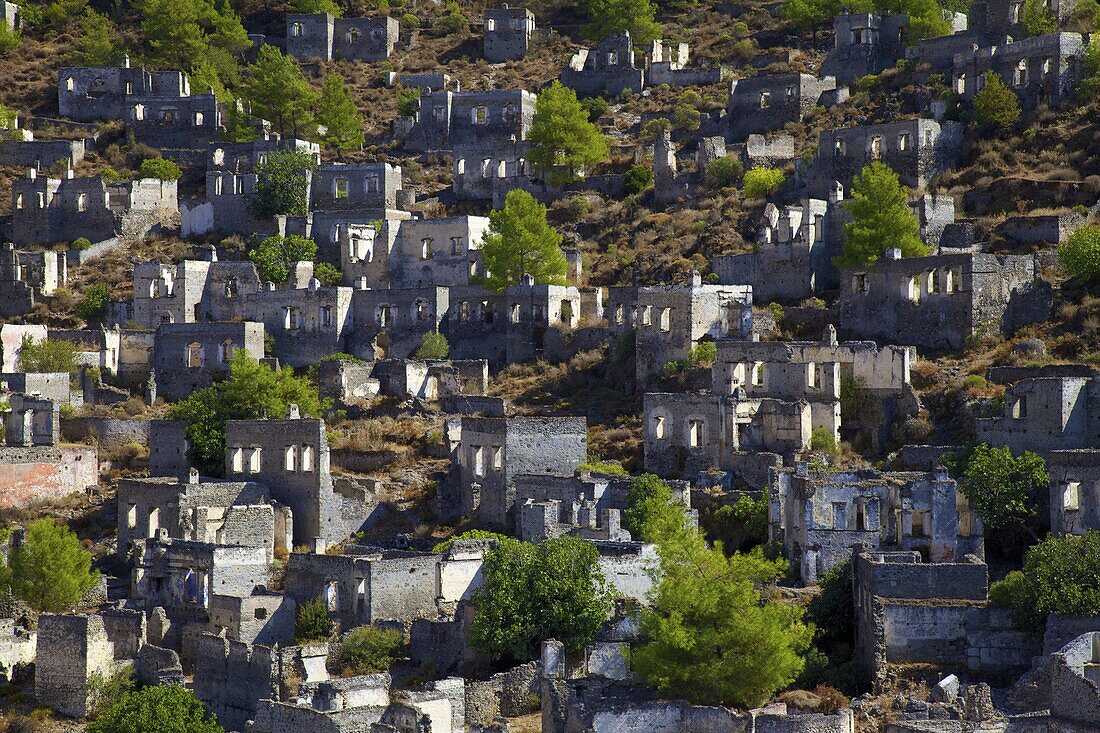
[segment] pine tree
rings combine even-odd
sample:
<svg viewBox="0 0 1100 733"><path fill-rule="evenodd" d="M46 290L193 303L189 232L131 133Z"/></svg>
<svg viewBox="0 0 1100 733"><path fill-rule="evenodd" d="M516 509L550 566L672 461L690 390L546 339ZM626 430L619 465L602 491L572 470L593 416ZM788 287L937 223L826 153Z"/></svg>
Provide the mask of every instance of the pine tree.
<svg viewBox="0 0 1100 733"><path fill-rule="evenodd" d="M286 135L292 134L296 136L310 128L313 123L312 111L317 99L317 95L304 76L298 63L293 59L281 53L274 45L264 45L259 50L256 61L249 69L249 78L245 84L246 96L250 100L253 115L270 121L277 131Z"/></svg>
<svg viewBox="0 0 1100 733"><path fill-rule="evenodd" d="M61 613L70 611L83 596L99 582L99 573L91 568L91 554L83 548L78 538L66 527L50 519L40 519L30 524L26 529L24 544L14 549L7 567L0 566L0 581L10 586L13 594L40 612Z"/></svg>
<svg viewBox="0 0 1100 733"><path fill-rule="evenodd" d="M119 63L123 55L123 51L117 37L117 32L107 17L89 8L81 18L79 36L74 57L75 63L85 66L100 67L112 66Z"/></svg>
<svg viewBox="0 0 1100 733"><path fill-rule="evenodd" d="M517 284L525 274L532 276L537 284L566 284L567 260L560 248L562 237L546 220L546 207L538 203L530 193L521 189L508 191L504 208L490 213L490 230L486 233L481 249L484 263L488 273L485 279L486 286L496 290L502 290L509 285Z"/></svg>
<svg viewBox="0 0 1100 733"><path fill-rule="evenodd" d="M899 248L903 257L916 257L928 254L928 249L919 237L919 223L908 203L907 189L900 184L897 174L888 165L875 161L866 166L853 182L849 199L843 203L853 220L845 226L846 238L841 256L836 263L843 266L869 265L879 260L886 249Z"/></svg>
<svg viewBox="0 0 1100 733"><path fill-rule="evenodd" d="M559 82L555 81L538 95L529 138L531 145L531 161L542 171L548 182L555 185L573 182L586 167L606 159L610 149L607 137L593 124L589 121L587 113L577 99L575 92Z"/></svg>
<svg viewBox="0 0 1100 733"><path fill-rule="evenodd" d="M662 33L661 25L655 21L656 8L650 0L586 0L582 6L590 21L583 29L584 35L591 40L599 41L615 33L629 32L633 43L638 46L643 46L659 38Z"/></svg>
<svg viewBox="0 0 1100 733"><path fill-rule="evenodd" d="M317 118L318 123L326 128L325 140L340 150L352 150L363 143L362 119L356 106L348 94L343 77L339 73L333 72L328 77L321 93Z"/></svg>
<svg viewBox="0 0 1100 733"><path fill-rule="evenodd" d="M255 194L249 203L250 209L255 216L263 218L275 216L280 214L302 216L307 213L308 205L307 174L314 166L315 162L312 156L302 151L278 151L269 154L267 158L255 167L257 178Z"/></svg>
<svg viewBox="0 0 1100 733"><path fill-rule="evenodd" d="M1010 128L1016 124L1020 117L1020 110L1019 101L1014 91L1007 86L998 74L991 72L987 72L984 77L984 87L977 94L974 101L974 118L980 123L1002 130Z"/></svg>
<svg viewBox="0 0 1100 733"><path fill-rule="evenodd" d="M1025 37L1029 38L1054 33L1058 31L1058 22L1056 16L1050 12L1043 0L1026 0L1024 7L1022 22Z"/></svg>

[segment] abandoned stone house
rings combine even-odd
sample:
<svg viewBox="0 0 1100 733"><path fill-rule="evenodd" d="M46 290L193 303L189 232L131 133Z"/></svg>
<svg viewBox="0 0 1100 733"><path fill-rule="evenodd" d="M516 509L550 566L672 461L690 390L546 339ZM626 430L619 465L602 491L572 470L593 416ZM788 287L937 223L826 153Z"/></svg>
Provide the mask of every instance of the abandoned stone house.
<svg viewBox="0 0 1100 733"><path fill-rule="evenodd" d="M615 97L627 90L638 93L644 88L645 68L637 62L631 37L628 31L612 35L602 40L593 49L581 48L573 55L561 72L560 79L562 84L575 90L578 97L604 96Z"/></svg>
<svg viewBox="0 0 1100 733"><path fill-rule="evenodd" d="M782 129L788 123L801 121L804 115L817 106L828 106L845 101L848 95L845 87L838 88L835 77L827 76L819 79L809 74L793 74L761 76L731 81L727 114L728 127L727 136L732 141L742 141L751 133L764 133Z"/></svg>
<svg viewBox="0 0 1100 733"><path fill-rule="evenodd" d="M953 91L965 100L972 100L985 85L985 75L991 72L998 75L1017 94L1024 109L1034 109L1041 105L1054 107L1074 98L1076 84L1080 76L1085 43L1083 37L1076 33L1056 33L958 53L953 60Z"/></svg>
<svg viewBox="0 0 1100 733"><path fill-rule="evenodd" d="M31 312L38 297L52 295L56 289L67 285L68 273L67 252L54 250L36 251L18 250L9 242L0 253L0 317L15 318Z"/></svg>
<svg viewBox="0 0 1100 733"><path fill-rule="evenodd" d="M525 140L508 140L499 141L458 143L453 147L452 164L452 183L455 196L463 200L474 200L491 201L494 208L502 208L508 191L519 188L538 191L534 181L534 169L529 160L530 146Z"/></svg>
<svg viewBox="0 0 1100 733"><path fill-rule="evenodd" d="M71 169L65 179L39 177L34 169L28 169L27 176L13 181L11 237L16 246L46 245L71 242L82 237L94 243L121 235L140 238L155 225L178 211L176 182L145 179L108 185L101 177L74 178Z"/></svg>
<svg viewBox="0 0 1100 733"><path fill-rule="evenodd" d="M1008 447L1017 455L1027 450L1044 455L1053 451L1100 447L1100 392L1096 376L1033 376L1020 379L1006 388L1004 414L998 417L976 419L975 429L978 440L995 446Z"/></svg>
<svg viewBox="0 0 1100 733"><path fill-rule="evenodd" d="M127 56L119 67L60 67L58 74L58 107L60 116L79 121L126 120L130 118L134 105L148 99L181 99L190 95L190 86L186 75L179 71L148 71L143 68L132 67Z"/></svg>
<svg viewBox="0 0 1100 733"><path fill-rule="evenodd" d="M780 468L771 473L769 498L769 538L782 543L786 556L797 565L804 584L816 583L825 572L851 557L853 546L876 550L891 548L917 552L934 563L954 562L965 555L984 557L983 529L980 520L955 482L941 469L930 473L882 472L870 469L816 473L800 462L793 468Z"/></svg>
<svg viewBox="0 0 1100 733"><path fill-rule="evenodd" d="M40 172L55 166L73 167L83 161L90 143L94 143L94 139L35 139L33 132L19 127L14 132L0 127L0 165L25 168L34 168Z"/></svg>
<svg viewBox="0 0 1100 733"><path fill-rule="evenodd" d="M218 261L212 249L208 258L203 260L183 260L175 264L166 264L155 261L134 264L134 290L130 312L121 321L132 321L143 328L154 330L164 323L194 323L210 321L230 321L250 314L241 312L241 299L257 292L263 287L254 264L250 261Z"/></svg>
<svg viewBox="0 0 1100 733"><path fill-rule="evenodd" d="M286 419L232 420L227 423L225 475L231 480L248 480L267 485L271 499L290 509L293 519L293 545L323 546L341 541L360 528L370 512L369 504L358 494L334 483L330 468L330 456L324 420L298 417L296 406L292 406Z"/></svg>
<svg viewBox="0 0 1100 733"><path fill-rule="evenodd" d="M837 343L835 329L830 326L821 342L793 341L786 342L723 340L717 341L717 358L712 369L714 394L730 396L741 394L749 399L764 398L809 402L812 430L826 430L839 440L842 427L847 435L865 434L873 445L880 446L886 441L890 429L898 420L918 415L920 407L919 399L909 380L910 367L916 361L916 351L911 347L887 346L879 347L872 341ZM857 392L862 396L858 401L849 397L853 414L841 414L841 394Z"/></svg>
<svg viewBox="0 0 1100 733"><path fill-rule="evenodd" d="M987 600L988 572L985 563L973 554L941 562L928 562L918 551L876 552L858 552L853 559L856 630L855 656L869 671L876 686L886 678L888 665L909 664L930 664L962 670L975 675L1001 675L1026 671L1042 647L1036 637L1013 626L1009 609L990 606Z"/></svg>
<svg viewBox="0 0 1100 733"><path fill-rule="evenodd" d="M125 118L128 134L132 134L135 140L157 148L167 157L175 159L183 165L190 166L201 161L209 144L217 139L223 127L222 108L211 88L200 94L191 94L187 77L181 73L182 91L179 95L157 96L146 96L132 103Z"/></svg>
<svg viewBox="0 0 1100 733"><path fill-rule="evenodd" d="M488 360L439 360L385 359L364 367L370 371L369 381L374 382L378 394L395 396L403 399L413 397L432 402L458 396L485 396L488 386ZM353 386L350 379L345 382L345 388Z"/></svg>
<svg viewBox="0 0 1100 733"><path fill-rule="evenodd" d="M289 509L271 501L268 488L261 483L250 481L200 481L195 473L184 483L173 477L133 478L120 480L117 497L118 535L117 550L120 557L126 557L138 543L158 539L161 529L165 530L169 539L220 545L233 545L264 548L268 561L272 560L276 549L288 550L292 547L291 540L292 517Z"/></svg>
<svg viewBox="0 0 1100 733"><path fill-rule="evenodd" d="M506 3L499 8L485 9L484 18L483 55L491 63L497 63L524 58L528 51L535 29L534 13L528 8L511 8Z"/></svg>
<svg viewBox="0 0 1100 733"><path fill-rule="evenodd" d="M1023 26L1025 0L974 0L970 4L968 16L968 28L994 44L1003 42L1006 36L1015 39L1024 39L1026 35ZM1043 4L1048 12L1052 14L1058 22L1059 26L1063 26L1071 17L1077 4L1077 0L1044 0Z"/></svg>
<svg viewBox="0 0 1100 733"><path fill-rule="evenodd" d="M841 270L838 320L842 334L852 338L875 340L935 349L961 349L967 338L981 331L1010 332L1026 323L1045 318L1049 310L1050 291L1035 285L1035 266L1031 255L998 255L975 253L951 254L901 259L895 251L868 268L845 268Z"/></svg>
<svg viewBox="0 0 1100 733"><path fill-rule="evenodd" d="M254 196L257 183L256 166L265 161L273 151L296 151L308 153L320 164L320 150L318 144L296 139L285 140L266 133L263 138L253 142L241 143L216 142L209 144L205 178L205 197L200 200L180 201L181 236L185 238L216 232L224 234L257 234L268 235L276 233L275 219L257 218L250 209L249 205Z"/></svg>
<svg viewBox="0 0 1100 733"><path fill-rule="evenodd" d="M435 91L421 95L418 110L413 117L399 119L395 130L407 150L418 151L448 150L457 147L526 140L532 122L536 95L523 89L499 89L490 91Z"/></svg>
<svg viewBox="0 0 1100 733"><path fill-rule="evenodd" d="M487 524L504 527L515 526L516 477L526 474L537 475L572 474L579 465L587 460L587 430L585 417L485 417L463 416L448 425L452 466L441 492L441 508L446 515L476 517Z"/></svg>
<svg viewBox="0 0 1100 733"><path fill-rule="evenodd" d="M869 163L879 161L887 165L897 173L902 184L915 189L924 189L933 177L953 166L961 150L964 129L961 123L950 121L942 123L927 119L914 119L898 122L860 126L823 131L820 135L816 155L805 176L811 195L827 196L838 181L847 191L852 180Z"/></svg>
<svg viewBox="0 0 1100 733"><path fill-rule="evenodd" d="M1100 530L1100 450L1093 448L1051 450L1047 457L1047 465L1050 476L1049 511L1051 532L1057 534L1083 534L1092 530Z"/></svg>
<svg viewBox="0 0 1100 733"><path fill-rule="evenodd" d="M751 332L753 292L751 286L703 284L700 275L694 272L690 284L609 288L606 310L609 329L616 334L631 331L635 332L637 365L636 380L639 385L649 384L669 361L686 359L693 348L701 342L726 338L748 338Z"/></svg>
<svg viewBox="0 0 1100 733"><path fill-rule="evenodd" d="M462 547L444 554L381 549L368 547L352 546L339 555L293 553L288 564L286 579L286 593L299 604L322 598L333 621L338 622L342 631L386 621L395 621L407 626L419 618L435 619L448 614L458 602L468 602L481 583L483 551L471 552Z"/></svg>
<svg viewBox="0 0 1100 733"><path fill-rule="evenodd" d="M678 43L657 39L651 43L645 54L645 84L649 87L664 85L676 87L683 86L703 86L718 83L729 76L729 70L723 67L689 68L690 46L686 43Z"/></svg>
<svg viewBox="0 0 1100 733"><path fill-rule="evenodd" d="M875 13L850 13L846 12L834 18L833 25L835 37L834 46L822 64L821 74L835 77L838 84L854 82L867 75L876 74L895 65L896 61L903 56L908 26L908 18L904 15L890 15Z"/></svg>
<svg viewBox="0 0 1100 733"><path fill-rule="evenodd" d="M0 394L18 394L33 398L44 399L55 403L59 406L70 403L72 391L70 384L70 375L66 372L13 372L11 373L0 373Z"/></svg>
<svg viewBox="0 0 1100 733"><path fill-rule="evenodd" d="M156 381L158 394L172 401L183 399L192 393L228 377L230 360L237 349L244 349L252 359L258 360L264 358L264 329L261 323L243 321L194 324L180 323L163 323L157 328L154 344L152 366Z"/></svg>
<svg viewBox="0 0 1100 733"><path fill-rule="evenodd" d="M108 678L113 670L114 646L108 636L102 615L64 615L44 614L39 618L35 659L34 692L35 698L61 713L71 717L83 717L90 712L94 693L90 681L93 677Z"/></svg>
<svg viewBox="0 0 1100 733"><path fill-rule="evenodd" d="M389 58L398 42L399 24L396 18L388 16L341 18L328 13L308 14L288 13L286 17L286 53L293 58L304 61L318 59L325 61L343 60L350 61L381 61Z"/></svg>

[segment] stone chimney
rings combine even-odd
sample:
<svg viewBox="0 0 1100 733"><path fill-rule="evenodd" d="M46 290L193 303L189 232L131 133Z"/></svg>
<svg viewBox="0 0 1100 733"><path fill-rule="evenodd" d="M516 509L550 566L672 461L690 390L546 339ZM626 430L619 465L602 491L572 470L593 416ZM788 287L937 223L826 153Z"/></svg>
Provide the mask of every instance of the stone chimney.
<svg viewBox="0 0 1100 733"><path fill-rule="evenodd" d="M697 270L693 270L691 274L691 284L692 288L700 288L702 285L702 279L701 275Z"/></svg>
<svg viewBox="0 0 1100 733"><path fill-rule="evenodd" d="M838 343L836 327L832 324L828 324L824 330L823 339L823 345L836 346Z"/></svg>
<svg viewBox="0 0 1100 733"><path fill-rule="evenodd" d="M891 247L886 249L884 255L884 259L891 261L896 261L902 259L902 256L900 248Z"/></svg>
<svg viewBox="0 0 1100 733"><path fill-rule="evenodd" d="M288 406L286 419L293 420L300 419L300 412L299 407L296 403L292 403Z"/></svg>

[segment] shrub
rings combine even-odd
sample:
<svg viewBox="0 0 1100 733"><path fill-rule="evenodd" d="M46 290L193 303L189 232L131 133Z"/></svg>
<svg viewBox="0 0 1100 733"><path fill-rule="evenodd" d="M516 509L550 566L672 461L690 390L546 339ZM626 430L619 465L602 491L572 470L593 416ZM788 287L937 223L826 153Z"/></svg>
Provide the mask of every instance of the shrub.
<svg viewBox="0 0 1100 733"><path fill-rule="evenodd" d="M331 636L333 629L333 623L329 618L327 606L323 599L319 598L299 605L297 612L295 628L295 642L299 644L318 641L325 641Z"/></svg>
<svg viewBox="0 0 1100 733"><path fill-rule="evenodd" d="M1012 127L1020 118L1020 108L1018 99L1014 91L1007 86L998 74L994 72L987 72L984 77L986 86L976 95L974 102L974 119L980 123L1002 130Z"/></svg>
<svg viewBox="0 0 1100 733"><path fill-rule="evenodd" d="M320 262L315 265L314 270L314 275L323 286L329 287L339 285L342 280L342 273L338 268L331 264L326 262Z"/></svg>
<svg viewBox="0 0 1100 733"><path fill-rule="evenodd" d="M447 6L447 11L441 18L436 21L434 27L446 35L451 35L468 32L469 22L465 15L461 12L461 9L457 2L450 2Z"/></svg>
<svg viewBox="0 0 1100 733"><path fill-rule="evenodd" d="M613 462L597 461L579 464L576 470L623 477L627 477L630 475L621 464Z"/></svg>
<svg viewBox="0 0 1100 733"><path fill-rule="evenodd" d="M687 368L705 367L709 368L714 363L717 358L717 348L715 343L711 341L704 341L691 349L686 361Z"/></svg>
<svg viewBox="0 0 1100 733"><path fill-rule="evenodd" d="M397 105L398 113L403 116L415 116L419 108L420 93L416 88L408 88L400 87L397 91Z"/></svg>
<svg viewBox="0 0 1100 733"><path fill-rule="evenodd" d="M701 114L699 110L687 103L678 103L673 110L672 118L674 126L678 129L690 132L698 130L701 124Z"/></svg>
<svg viewBox="0 0 1100 733"><path fill-rule="evenodd" d="M624 192L629 195L637 194L650 187L653 183L653 174L651 170L644 166L633 166L624 176Z"/></svg>
<svg viewBox="0 0 1100 733"><path fill-rule="evenodd" d="M706 171L706 182L713 188L718 188L735 186L742 181L744 174L744 166L738 158L727 155L712 162Z"/></svg>
<svg viewBox="0 0 1100 733"><path fill-rule="evenodd" d="M439 360L446 359L449 354L449 344L447 338L443 334L436 332L428 332L424 337L420 346L415 353L415 358L427 360Z"/></svg>
<svg viewBox="0 0 1100 733"><path fill-rule="evenodd" d="M432 550L433 553L447 553L450 549L453 543L458 540L469 540L492 539L499 540L508 538L506 535L484 530L473 529L451 537L435 545Z"/></svg>
<svg viewBox="0 0 1100 733"><path fill-rule="evenodd" d="M173 161L162 158L151 158L143 161L140 167L139 172L142 178L152 178L164 181L176 181L182 176L182 172L179 166Z"/></svg>
<svg viewBox="0 0 1100 733"><path fill-rule="evenodd" d="M400 25L405 28L410 29L418 28L420 25L420 19L415 14L409 13L405 13L401 16Z"/></svg>
<svg viewBox="0 0 1100 733"><path fill-rule="evenodd" d="M88 287L84 292L84 296L76 308L76 314L86 321L101 321L106 316L110 293L107 284L98 283Z"/></svg>
<svg viewBox="0 0 1100 733"><path fill-rule="evenodd" d="M1068 273L1073 276L1088 280L1096 278L1100 273L1100 225L1082 226L1075 231L1059 246L1058 253L1059 261Z"/></svg>
<svg viewBox="0 0 1100 733"><path fill-rule="evenodd" d="M602 97L587 97L579 101L580 105L587 113L590 122L595 122L601 117L609 111L610 105L608 101Z"/></svg>
<svg viewBox="0 0 1100 733"><path fill-rule="evenodd" d="M370 626L365 626L354 629L342 638L334 654L334 661L341 674L347 676L375 673L388 670L401 655L404 649L404 638L402 632L391 629L381 629Z"/></svg>
<svg viewBox="0 0 1100 733"><path fill-rule="evenodd" d="M1012 610L1014 621L1020 629L1040 633L1049 614L1054 613L1070 616L1094 616L1100 613L1100 587L1095 580L1100 574L1100 532L1090 531L1084 535L1050 536L1027 550L1022 572L1010 575L990 588L990 596L999 605L1009 606Z"/></svg>
<svg viewBox="0 0 1100 733"><path fill-rule="evenodd" d="M5 52L15 49L21 43L21 37L20 33L9 28L6 23L0 23L0 52Z"/></svg>
<svg viewBox="0 0 1100 733"><path fill-rule="evenodd" d="M744 174L743 185L744 195L749 198L761 198L775 192L785 181L785 175L781 170L769 168L759 167L750 170Z"/></svg>
<svg viewBox="0 0 1100 733"><path fill-rule="evenodd" d="M79 237L71 243L70 247L75 250L80 251L86 250L92 246L92 242L88 239L84 237Z"/></svg>
<svg viewBox="0 0 1100 733"><path fill-rule="evenodd" d="M835 455L839 454L839 447L834 432L827 428L823 428L812 429L811 436L811 449L815 451L824 452L830 455Z"/></svg>

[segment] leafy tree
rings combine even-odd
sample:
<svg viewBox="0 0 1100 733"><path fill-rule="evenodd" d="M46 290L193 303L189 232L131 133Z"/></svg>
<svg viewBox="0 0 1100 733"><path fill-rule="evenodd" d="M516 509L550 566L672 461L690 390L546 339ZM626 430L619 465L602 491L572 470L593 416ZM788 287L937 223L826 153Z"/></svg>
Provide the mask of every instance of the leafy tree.
<svg viewBox="0 0 1100 733"><path fill-rule="evenodd" d="M508 538L499 540L498 547L487 554L483 567L484 583L474 596L475 615L470 636L470 643L494 659L525 661L533 659L542 640L552 638L560 640L570 652L578 651L593 638L611 610L612 593L599 568L599 553L591 543L567 536L549 540L537 546Z"/></svg>
<svg viewBox="0 0 1100 733"><path fill-rule="evenodd" d="M900 248L903 257L915 257L927 254L928 250L919 237L919 223L908 204L907 190L900 183L897 175L888 165L875 161L866 166L853 181L849 198L843 204L853 220L845 225L846 240L838 264L845 266L869 265L877 262L888 248Z"/></svg>
<svg viewBox="0 0 1100 733"><path fill-rule="evenodd" d="M763 167L756 167L746 172L743 177L743 190L746 197L751 198L761 198L772 193L780 187L785 181L785 175L781 170Z"/></svg>
<svg viewBox="0 0 1100 733"><path fill-rule="evenodd" d="M1017 458L1009 448L996 448L986 444L980 444L974 447L962 476L961 487L973 508L977 510L987 530L998 530L1021 528L1036 538L1033 527L1040 518L1040 500L1049 491L1049 477L1042 457L1027 450Z"/></svg>
<svg viewBox="0 0 1100 733"><path fill-rule="evenodd" d="M224 733L224 729L217 723L215 718L192 692L179 685L146 687L123 695L88 725L88 733L137 733L145 731L156 731L160 733Z"/></svg>
<svg viewBox="0 0 1100 733"><path fill-rule="evenodd" d="M97 283L86 288L82 299L76 308L76 314L86 321L102 321L106 316L110 293L108 286L102 283Z"/></svg>
<svg viewBox="0 0 1100 733"><path fill-rule="evenodd" d="M816 35L819 30L832 20L839 8L837 3L820 0L784 0L780 10L783 17L795 27L812 30L813 39L816 43Z"/></svg>
<svg viewBox="0 0 1100 733"><path fill-rule="evenodd" d="M1086 47L1082 62L1083 72L1077 90L1077 94L1081 101L1086 102L1095 98L1100 94L1100 34L1094 34L1090 42Z"/></svg>
<svg viewBox="0 0 1100 733"><path fill-rule="evenodd" d="M855 616L852 586L853 581L851 560L847 560L825 572L819 580L820 593L812 598L807 606L808 617L816 627L816 640L823 643L854 645L855 639Z"/></svg>
<svg viewBox="0 0 1100 733"><path fill-rule="evenodd" d="M403 634L399 630L389 629L381 629L370 626L364 626L352 630L340 640L335 653L335 663L341 674L347 676L370 674L389 670L392 665L402 654L405 646Z"/></svg>
<svg viewBox="0 0 1100 733"><path fill-rule="evenodd" d="M320 14L327 13L337 17L341 17L343 10L340 5L333 0L291 0L290 6L292 11L296 13L309 14Z"/></svg>
<svg viewBox="0 0 1100 733"><path fill-rule="evenodd" d="M104 67L118 64L122 59L124 52L115 27L107 17L88 8L81 17L79 35L74 56L74 63L84 66Z"/></svg>
<svg viewBox="0 0 1100 733"><path fill-rule="evenodd" d="M530 193L520 188L507 192L504 208L490 212L490 230L485 234L481 249L484 263L488 272L484 280L487 287L497 290L519 283L525 274L533 277L536 284L565 284L568 265L560 246L563 238L546 220L546 207L538 203Z"/></svg>
<svg viewBox="0 0 1100 733"><path fill-rule="evenodd" d="M1018 99L1014 91L1007 86L998 74L988 71L984 76L985 86L979 91L974 100L974 119L979 123L1002 130L1010 128L1016 124L1020 117L1020 108Z"/></svg>
<svg viewBox="0 0 1100 733"><path fill-rule="evenodd" d="M286 135L301 136L302 131L309 131L314 122L312 111L317 102L317 95L306 79L297 61L281 52L274 45L265 45L260 47L256 60L249 69L249 74L244 86L246 98L250 101L252 114L270 121L276 130Z"/></svg>
<svg viewBox="0 0 1100 733"><path fill-rule="evenodd" d="M683 506L673 498L671 491L667 484L654 474L643 474L632 479L628 493L626 505L622 513L622 521L624 528L631 532L634 539L646 542L657 542L679 535L686 526Z"/></svg>
<svg viewBox="0 0 1100 733"><path fill-rule="evenodd" d="M289 276L291 267L297 262L314 260L317 253L317 245L314 240L298 235L283 236L275 235L264 239L248 253L249 259L256 265L262 280L277 283L284 283Z"/></svg>
<svg viewBox="0 0 1100 733"><path fill-rule="evenodd" d="M1056 613L1071 616L1089 617L1100 614L1100 583L1096 582L1100 574L1100 532L1090 531L1084 535L1050 536L1028 549L1022 571L1009 574L1003 581L990 585L990 598L1012 609L1015 623L1021 629L1037 633L1041 631L1049 614Z"/></svg>
<svg viewBox="0 0 1100 733"><path fill-rule="evenodd" d="M242 102L238 99L234 99L227 102L227 111L225 119L225 139L230 142L251 142L260 138L253 121L244 109Z"/></svg>
<svg viewBox="0 0 1100 733"><path fill-rule="evenodd" d="M361 145L363 141L362 119L356 106L349 96L343 77L338 73L330 73L321 93L317 118L318 123L326 128L324 139L339 150L351 150Z"/></svg>
<svg viewBox="0 0 1100 733"><path fill-rule="evenodd" d="M615 33L629 32L633 43L638 46L644 46L659 38L662 33L661 26L655 20L656 8L650 0L585 0L580 5L590 21L583 29L584 37L594 41L600 41Z"/></svg>
<svg viewBox="0 0 1100 733"><path fill-rule="evenodd" d="M418 89L400 87L396 90L397 98L397 106L399 115L410 117L416 115L420 104L420 94Z"/></svg>
<svg viewBox="0 0 1100 733"><path fill-rule="evenodd" d="M51 519L40 519L27 525L24 544L12 549L8 565L0 564L0 586L9 587L13 594L39 612L60 613L70 611L85 594L99 583L100 574L91 567L92 557L72 531Z"/></svg>
<svg viewBox="0 0 1100 733"><path fill-rule="evenodd" d="M738 158L727 155L712 161L706 170L705 175L708 185L714 188L732 187L742 182L744 174L744 166Z"/></svg>
<svg viewBox="0 0 1100 733"><path fill-rule="evenodd" d="M343 277L342 272L332 264L324 262L315 263L314 272L314 276L318 279L322 286L330 287L339 285Z"/></svg>
<svg viewBox="0 0 1100 733"><path fill-rule="evenodd" d="M289 367L275 370L252 359L244 349L237 349L230 358L230 375L228 379L193 393L169 408L168 417L186 422L190 449L189 456L198 469L206 475L219 476L223 474L225 454L225 429L227 420L256 419L265 417L282 418L291 404L297 404L303 416L320 417L321 405L316 386L306 378L296 377Z"/></svg>
<svg viewBox="0 0 1100 733"><path fill-rule="evenodd" d="M703 516L702 521L709 538L722 544L722 549L728 554L749 549L764 542L767 536L768 522L768 496L763 492L756 500L746 495L740 496L735 503L722 506L710 513Z"/></svg>
<svg viewBox="0 0 1100 733"><path fill-rule="evenodd" d="M415 359L434 360L439 360L446 359L449 354L449 344L445 335L437 332L428 332L423 338L421 344L415 353Z"/></svg>
<svg viewBox="0 0 1100 733"><path fill-rule="evenodd" d="M602 97L597 96L593 97L586 97L580 100L580 103L587 113L589 121L595 123L601 117L609 111L610 105L608 101Z"/></svg>
<svg viewBox="0 0 1100 733"><path fill-rule="evenodd" d="M182 171L178 165L173 161L163 158L150 158L143 161L138 172L142 178L153 178L165 181L177 181L182 175Z"/></svg>
<svg viewBox="0 0 1100 733"><path fill-rule="evenodd" d="M74 343L60 339L44 339L40 341L34 340L29 334L23 337L18 358L19 370L23 372L43 373L54 372L63 372L74 374L78 372L77 359L77 349Z"/></svg>
<svg viewBox="0 0 1100 733"><path fill-rule="evenodd" d="M308 206L307 173L315 167L315 160L310 154L300 151L278 151L269 154L266 160L257 164L255 168L257 179L255 196L250 203L251 212L259 217L272 217L280 214L301 216L307 214Z"/></svg>
<svg viewBox="0 0 1100 733"><path fill-rule="evenodd" d="M1026 0L1022 20L1023 35L1028 38L1055 33L1058 29L1058 22L1056 16L1051 13L1043 0Z"/></svg>
<svg viewBox="0 0 1100 733"><path fill-rule="evenodd" d="M678 533L658 543L661 579L651 598L651 606L641 612L641 630L646 642L632 653L632 667L646 683L656 686L663 694L702 704L722 704L749 708L759 706L776 692L792 683L805 667L804 655L809 648L814 628L804 622L801 607L767 600L760 588L785 572L785 561L766 561L758 548L749 554L736 553L728 558L717 548L708 547L697 531Z"/></svg>
<svg viewBox="0 0 1100 733"><path fill-rule="evenodd" d="M1100 225L1090 225L1078 228L1058 248L1059 261L1066 271L1073 276L1087 280L1092 280L1100 274Z"/></svg>
<svg viewBox="0 0 1100 733"><path fill-rule="evenodd" d="M624 186L624 192L630 195L638 194L650 187L653 183L653 173L648 167L638 165L631 168L624 176L623 182Z"/></svg>
<svg viewBox="0 0 1100 733"><path fill-rule="evenodd" d="M332 634L334 627L333 622L329 618L327 606L323 599L319 598L298 605L295 626L295 642L299 644L328 640Z"/></svg>
<svg viewBox="0 0 1100 733"><path fill-rule="evenodd" d="M545 176L547 181L555 185L572 182L589 166L606 159L610 150L607 137L588 119L588 114L578 101L575 92L557 80L538 94L529 137L531 145L531 160Z"/></svg>

